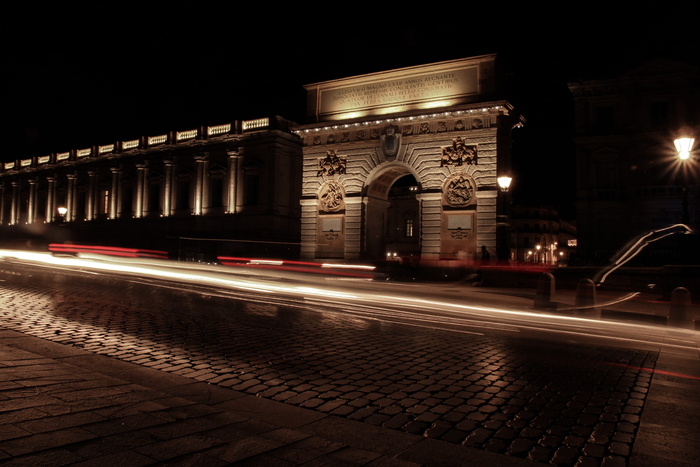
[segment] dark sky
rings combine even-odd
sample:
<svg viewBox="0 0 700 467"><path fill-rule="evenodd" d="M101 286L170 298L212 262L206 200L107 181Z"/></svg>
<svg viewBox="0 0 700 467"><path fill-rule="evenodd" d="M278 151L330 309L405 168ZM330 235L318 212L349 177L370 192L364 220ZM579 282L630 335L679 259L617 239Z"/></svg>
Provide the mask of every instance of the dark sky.
<svg viewBox="0 0 700 467"><path fill-rule="evenodd" d="M373 3L342 4L334 9L326 6L314 13L311 6L275 7L267 4L242 10L233 7L241 2L169 2L161 9L132 7L120 2L107 7L100 2L58 2L39 7L32 4L5 11L0 19L4 90L1 160L7 161L184 129L276 114L300 122L305 112L304 84L407 66L495 53L511 66L514 88L509 99L526 115L530 124L518 147L528 147L515 166L541 166L518 185L538 197L544 170L572 171L569 117L552 118L552 112L570 116L571 108L566 81L607 75L655 56L682 58L688 49L697 62L698 42L693 0L665 2L629 2L633 10L611 10L608 4L578 3L538 11L529 6L476 7L467 2L409 6L402 2L380 11ZM565 190L573 184L561 181L555 190Z"/></svg>

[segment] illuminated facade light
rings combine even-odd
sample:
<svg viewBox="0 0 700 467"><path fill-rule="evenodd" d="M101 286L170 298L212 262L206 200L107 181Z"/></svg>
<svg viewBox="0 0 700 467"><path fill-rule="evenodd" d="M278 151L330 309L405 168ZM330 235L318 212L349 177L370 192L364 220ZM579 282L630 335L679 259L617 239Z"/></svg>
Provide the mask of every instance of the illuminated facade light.
<svg viewBox="0 0 700 467"><path fill-rule="evenodd" d="M268 118L261 118L259 119L243 121L242 124L242 130L246 131L264 128L268 127L270 123Z"/></svg>
<svg viewBox="0 0 700 467"><path fill-rule="evenodd" d="M176 132L176 140L179 141L183 141L193 139L197 137L198 131L196 130L189 130L185 131L180 131Z"/></svg>

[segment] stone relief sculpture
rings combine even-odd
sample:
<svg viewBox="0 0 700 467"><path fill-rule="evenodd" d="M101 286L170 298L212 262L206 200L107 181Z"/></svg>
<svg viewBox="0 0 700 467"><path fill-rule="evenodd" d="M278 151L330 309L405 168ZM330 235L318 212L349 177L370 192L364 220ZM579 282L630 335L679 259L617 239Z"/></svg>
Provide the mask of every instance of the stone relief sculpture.
<svg viewBox="0 0 700 467"><path fill-rule="evenodd" d="M319 159L319 169L316 176L326 175L324 176L329 176L345 174L346 168L346 158L338 156L334 150L329 150L326 157L322 159Z"/></svg>
<svg viewBox="0 0 700 467"><path fill-rule="evenodd" d="M342 209L343 205L343 187L337 182L331 181L324 184L319 193L320 209L326 212L336 212Z"/></svg>
<svg viewBox="0 0 700 467"><path fill-rule="evenodd" d="M393 125L388 125L385 129L380 139L381 148L385 156L390 159L395 158L399 150L401 141L401 136L399 132L397 132L397 127Z"/></svg>
<svg viewBox="0 0 700 467"><path fill-rule="evenodd" d="M451 147L442 147L441 166L460 166L464 165L477 164L477 147L474 145L467 145L463 138L459 137L454 139Z"/></svg>
<svg viewBox="0 0 700 467"><path fill-rule="evenodd" d="M456 174L447 181L444 187L444 196L445 200L450 206L457 207L463 207L472 204L476 188L475 183L472 178L461 174Z"/></svg>

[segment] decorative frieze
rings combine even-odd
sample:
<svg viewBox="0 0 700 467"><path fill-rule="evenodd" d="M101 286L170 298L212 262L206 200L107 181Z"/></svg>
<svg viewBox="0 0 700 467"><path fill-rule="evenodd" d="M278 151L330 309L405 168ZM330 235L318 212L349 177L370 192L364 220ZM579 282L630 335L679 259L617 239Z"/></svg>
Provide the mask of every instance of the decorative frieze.
<svg viewBox="0 0 700 467"><path fill-rule="evenodd" d="M314 146L372 140L380 140L385 133L385 129L389 126L394 126L396 135L407 136L417 136L460 131L460 132L493 128L498 125L498 116L507 114L508 108L500 105L481 108L448 112L440 114L410 117L390 118L385 120L319 127L311 129L295 130L296 134L303 138L305 146Z"/></svg>

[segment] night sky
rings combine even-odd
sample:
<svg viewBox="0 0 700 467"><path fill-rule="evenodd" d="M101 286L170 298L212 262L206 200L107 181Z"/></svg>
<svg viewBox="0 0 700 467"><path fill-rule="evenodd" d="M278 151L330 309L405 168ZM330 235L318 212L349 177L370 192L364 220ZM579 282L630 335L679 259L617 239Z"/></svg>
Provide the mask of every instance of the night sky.
<svg viewBox="0 0 700 467"><path fill-rule="evenodd" d="M63 2L40 7L30 4L5 11L0 19L3 68L3 133L0 160L7 161L202 126L277 114L303 124L305 109L304 84L409 66L494 53L509 65L511 87L507 97L530 122L515 144L515 196L524 201L551 204L568 211L573 197L573 147L571 143L571 101L566 82L610 75L657 56L697 63L700 51L694 1L630 2L634 9L626 11L589 3L566 4L564 9L535 11L530 7L476 7L464 2L439 6L397 3L381 11L371 3L346 4L310 14L310 6L233 8L241 2L169 2L164 9L130 7L123 3L105 6L98 2Z"/></svg>

